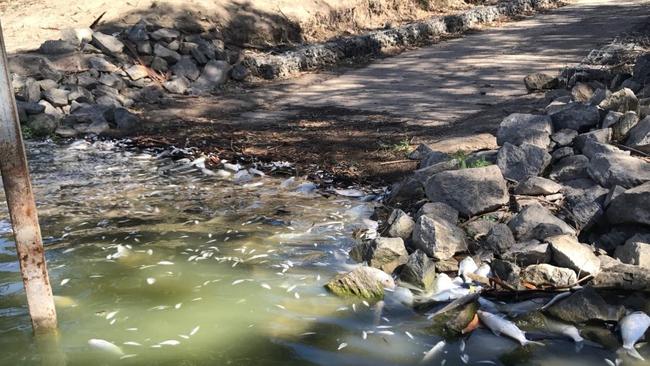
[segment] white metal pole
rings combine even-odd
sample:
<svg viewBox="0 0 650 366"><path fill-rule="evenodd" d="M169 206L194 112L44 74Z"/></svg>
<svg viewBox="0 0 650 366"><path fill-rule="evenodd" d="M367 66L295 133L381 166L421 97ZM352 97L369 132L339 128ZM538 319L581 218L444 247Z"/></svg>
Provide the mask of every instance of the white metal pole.
<svg viewBox="0 0 650 366"><path fill-rule="evenodd" d="M57 326L57 320L54 301L48 275L41 235L22 138L19 119L13 92L9 70L5 46L0 23L0 168L6 197L15 237L16 248L34 332L39 333L55 330Z"/></svg>

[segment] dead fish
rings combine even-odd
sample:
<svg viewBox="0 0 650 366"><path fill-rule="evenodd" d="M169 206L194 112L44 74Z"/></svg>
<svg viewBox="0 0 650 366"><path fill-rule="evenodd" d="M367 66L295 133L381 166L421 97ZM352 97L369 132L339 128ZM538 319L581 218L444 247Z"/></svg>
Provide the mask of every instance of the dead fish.
<svg viewBox="0 0 650 366"><path fill-rule="evenodd" d="M473 273L478 270L478 267L472 257L468 256L468 257L464 258L459 264L458 276L461 276L464 280L465 278L465 282L471 282L471 280L467 279L466 276L467 273Z"/></svg>
<svg viewBox="0 0 650 366"><path fill-rule="evenodd" d="M90 346L91 346L113 354L122 356L124 353L121 348L110 342L102 339L91 339L87 341Z"/></svg>
<svg viewBox="0 0 650 366"><path fill-rule="evenodd" d="M634 358L641 360L645 360L634 347L637 341L643 336L650 325L650 317L645 313L641 311L637 311L629 314L622 318L619 323L619 327L623 343L622 349L629 355Z"/></svg>
<svg viewBox="0 0 650 366"><path fill-rule="evenodd" d="M56 306L61 308L72 307L76 307L78 304L75 300L70 297L66 296L62 296L54 295L53 297Z"/></svg>
<svg viewBox="0 0 650 366"><path fill-rule="evenodd" d="M574 325L555 320L545 317L544 322L547 330L553 333L561 334L572 339L576 343L580 343L584 341L580 334L578 329Z"/></svg>
<svg viewBox="0 0 650 366"><path fill-rule="evenodd" d="M499 310L499 312L507 314L509 317L514 318L525 315L532 312L540 310L542 306L547 302L546 298L537 298L514 303L494 303Z"/></svg>
<svg viewBox="0 0 650 366"><path fill-rule="evenodd" d="M495 314L480 310L478 310L477 313L481 322L485 325L496 335L500 335L502 334L518 341L521 345L534 344L541 345L545 345L539 342L531 341L525 338L525 333L513 323Z"/></svg>
<svg viewBox="0 0 650 366"><path fill-rule="evenodd" d="M474 271L474 274L479 275L479 276L489 278L491 275L491 268L488 264L484 263L480 265L476 271Z"/></svg>
<svg viewBox="0 0 650 366"><path fill-rule="evenodd" d="M445 347L446 343L443 339L437 343L428 351L424 354L424 356L420 362L420 364L427 362L433 359L436 355L440 353L444 347Z"/></svg>

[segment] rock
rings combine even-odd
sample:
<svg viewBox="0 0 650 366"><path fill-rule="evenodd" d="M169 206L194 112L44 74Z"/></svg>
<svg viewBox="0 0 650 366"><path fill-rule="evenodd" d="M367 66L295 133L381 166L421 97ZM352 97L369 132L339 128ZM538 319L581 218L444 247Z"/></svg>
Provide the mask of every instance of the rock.
<svg viewBox="0 0 650 366"><path fill-rule="evenodd" d="M554 100L545 107L544 112L548 115L552 114L559 111L563 109L567 106L567 102L556 100Z"/></svg>
<svg viewBox="0 0 650 366"><path fill-rule="evenodd" d="M69 91L68 98L69 102L75 101L78 103L90 103L94 102L94 98L91 92L79 85L74 85L76 86L71 86Z"/></svg>
<svg viewBox="0 0 650 366"><path fill-rule="evenodd" d="M465 216L469 217L494 210L509 202L509 197L506 183L497 165L483 167L441 172L431 177L426 183L425 192L430 201L445 203L457 210Z"/></svg>
<svg viewBox="0 0 650 366"><path fill-rule="evenodd" d="M453 272L457 272L459 268L459 264L458 263L454 258L449 258L451 259L435 261L436 262L434 262L437 273Z"/></svg>
<svg viewBox="0 0 650 366"><path fill-rule="evenodd" d="M574 141L574 147L581 151L582 151L588 139L601 143L606 144L611 142L612 138L612 129L608 128L603 128L584 133L577 136Z"/></svg>
<svg viewBox="0 0 650 366"><path fill-rule="evenodd" d="M608 190L597 185L583 189L575 189L568 187L564 190L565 199L564 204L564 209L572 214L565 217L566 221L572 222L574 226L581 230L587 230L600 221L604 214L603 203L608 192Z"/></svg>
<svg viewBox="0 0 650 366"><path fill-rule="evenodd" d="M540 72L528 74L524 79L524 83L526 87L529 92L534 91L538 91L548 89L552 89L556 88L559 84L559 82L557 78L549 74Z"/></svg>
<svg viewBox="0 0 650 366"><path fill-rule="evenodd" d="M16 99L27 102L38 102L41 97L41 92L40 87L36 80L32 78L24 78L15 76L12 81L12 85Z"/></svg>
<svg viewBox="0 0 650 366"><path fill-rule="evenodd" d="M154 55L165 60L167 62L172 64L181 60L181 55L178 53L166 47L159 43L154 44Z"/></svg>
<svg viewBox="0 0 650 366"><path fill-rule="evenodd" d="M541 177L533 176L535 177L529 177L521 181L515 188L514 193L520 195L549 195L554 194L559 192L562 187L561 185L549 179Z"/></svg>
<svg viewBox="0 0 650 366"><path fill-rule="evenodd" d="M415 216L416 221L420 216L429 216L438 217L448 221L453 224L458 224L458 218L459 212L452 207L444 203L438 202L433 203L425 203L418 211Z"/></svg>
<svg viewBox="0 0 650 366"><path fill-rule="evenodd" d="M513 262L521 266L527 266L532 264L547 263L551 261L551 253L550 246L546 243L542 243L536 240L521 242L515 244L506 252L500 255L503 260Z"/></svg>
<svg viewBox="0 0 650 366"><path fill-rule="evenodd" d="M225 83L228 77L230 66L227 61L220 61L210 60L205 66L200 77L196 81L192 86L202 91L206 91L214 89L216 87Z"/></svg>
<svg viewBox="0 0 650 366"><path fill-rule="evenodd" d="M586 102L590 101L594 93L594 89L589 85L585 83L579 82L571 89L571 94L574 101L579 102Z"/></svg>
<svg viewBox="0 0 650 366"><path fill-rule="evenodd" d="M115 74L111 73L103 73L99 79L99 83L117 90L121 90L125 88L126 86L124 82L121 77Z"/></svg>
<svg viewBox="0 0 650 366"><path fill-rule="evenodd" d="M612 138L616 141L623 141L627 138L629 131L640 121L636 112L629 111L625 113L623 117L615 124L612 127ZM604 143L610 141L598 141Z"/></svg>
<svg viewBox="0 0 650 366"><path fill-rule="evenodd" d="M650 83L650 55L646 54L642 54L641 56L637 57L635 61L635 65L633 71L633 76L635 80L642 84L646 84Z"/></svg>
<svg viewBox="0 0 650 366"><path fill-rule="evenodd" d="M414 171L412 176L419 182L423 185L425 185L429 178L434 175L441 172L451 170L455 170L460 168L461 162L457 159L453 159L445 161L439 162ZM422 162L425 163L425 160Z"/></svg>
<svg viewBox="0 0 650 366"><path fill-rule="evenodd" d="M630 155L629 152L621 150L611 145L607 144L603 144L598 142L594 140L586 140L582 152L589 160L593 159L596 155L601 154L609 154L614 153L626 155Z"/></svg>
<svg viewBox="0 0 650 366"><path fill-rule="evenodd" d="M43 113L31 116L27 124L27 125L34 135L40 137L48 136L54 133L58 126L57 118L51 115Z"/></svg>
<svg viewBox="0 0 650 366"><path fill-rule="evenodd" d="M388 203L393 204L415 202L424 198L424 189L421 183L413 177L406 177L402 182L396 183L391 187L390 194L388 198Z"/></svg>
<svg viewBox="0 0 650 366"><path fill-rule="evenodd" d="M622 261L624 263L636 265L643 267L646 269L650 270L650 234L641 235L643 234L637 234L629 239L623 246L619 246L615 251L615 257Z"/></svg>
<svg viewBox="0 0 650 366"><path fill-rule="evenodd" d="M501 254L506 252L515 245L515 240L512 232L508 226L504 224L498 223L489 230L484 240L485 247L490 250L496 254Z"/></svg>
<svg viewBox="0 0 650 366"><path fill-rule="evenodd" d="M105 121L95 121L88 126L85 131L87 133L98 135L100 135L110 130L110 125Z"/></svg>
<svg viewBox="0 0 650 366"><path fill-rule="evenodd" d="M128 29L126 36L130 41L134 42L147 41L149 37L144 20L140 20L140 21Z"/></svg>
<svg viewBox="0 0 650 366"><path fill-rule="evenodd" d="M197 66L191 58L186 55L171 68L173 73L178 76L182 76L192 81L196 80L200 75L200 71Z"/></svg>
<svg viewBox="0 0 650 366"><path fill-rule="evenodd" d="M404 242L401 238L385 238L381 237L374 240L370 246L367 255L367 262L371 267L378 268L389 274L393 272L397 266L404 264L407 260L408 254L405 247Z"/></svg>
<svg viewBox="0 0 650 366"><path fill-rule="evenodd" d="M151 33L150 35L154 40L159 41L161 40L165 42L170 42L179 38L180 34L180 32L174 29L166 28L161 28Z"/></svg>
<svg viewBox="0 0 650 366"><path fill-rule="evenodd" d="M610 189L604 200L603 205L603 207L607 208L611 202L613 200L626 190L625 188L619 186L615 186L611 188Z"/></svg>
<svg viewBox="0 0 650 366"><path fill-rule="evenodd" d="M607 304L603 298L592 288L588 288L578 291L549 307L546 312L558 319L577 324L592 321L612 321L616 322L625 315L625 308L622 306L614 306Z"/></svg>
<svg viewBox="0 0 650 366"><path fill-rule="evenodd" d="M570 268L577 272L581 278L587 275L597 275L600 269L600 262L589 246L579 243L576 237L571 235L559 235L546 238L545 241L550 244L552 252L552 259L553 263L559 266Z"/></svg>
<svg viewBox="0 0 650 366"><path fill-rule="evenodd" d="M499 150L497 157L497 164L503 174L504 177L518 182L532 176L536 176L542 173L551 161L551 156L547 153L545 149L537 146L525 143L520 146L516 146L506 142Z"/></svg>
<svg viewBox="0 0 650 366"><path fill-rule="evenodd" d="M433 149L426 144L419 144L414 150L409 153L408 158L412 160L422 160L429 154L435 152Z"/></svg>
<svg viewBox="0 0 650 366"><path fill-rule="evenodd" d="M116 37L99 32L94 32L92 36L92 44L97 47L105 53L117 55L123 52L124 44L116 38Z"/></svg>
<svg viewBox="0 0 650 366"><path fill-rule="evenodd" d="M93 30L89 28L70 28L62 30L62 39L75 46L78 46L92 41Z"/></svg>
<svg viewBox="0 0 650 366"><path fill-rule="evenodd" d="M578 131L585 131L593 127L597 126L600 120L600 115L597 107L583 104L581 103L572 103L565 108L557 112L550 115L555 130L568 129L572 129Z"/></svg>
<svg viewBox="0 0 650 366"><path fill-rule="evenodd" d="M553 131L551 119L547 116L543 115L538 115L513 113L501 121L497 134L497 144L502 147L506 142L517 146L526 143L545 149L547 148L550 142L550 136Z"/></svg>
<svg viewBox="0 0 650 366"><path fill-rule="evenodd" d="M643 184L627 190L611 201L606 212L607 217L609 222L613 224L635 224L650 225L650 181Z"/></svg>
<svg viewBox="0 0 650 366"><path fill-rule="evenodd" d="M403 211L399 209L394 209L388 219L387 223L388 227L387 234L390 237L397 238L401 238L405 240L411 237L415 223L412 218Z"/></svg>
<svg viewBox="0 0 650 366"><path fill-rule="evenodd" d="M58 88L59 85L58 84L56 81L48 79L38 80L37 83L42 91Z"/></svg>
<svg viewBox="0 0 650 366"><path fill-rule="evenodd" d="M64 40L47 40L41 44L39 48L39 52L43 54L50 55L58 55L73 52L76 50L76 45L68 42Z"/></svg>
<svg viewBox="0 0 650 366"><path fill-rule="evenodd" d="M331 292L339 296L346 297L354 296L370 300L383 298L384 292L384 288L394 288L395 284L391 276L380 270L372 267L366 267L364 266L347 273L338 275L328 282L325 286Z"/></svg>
<svg viewBox="0 0 650 366"><path fill-rule="evenodd" d="M49 89L51 90L46 90L42 92L42 97L53 105L59 107L63 106L68 105L68 96L69 92L65 90L61 89Z"/></svg>
<svg viewBox="0 0 650 366"><path fill-rule="evenodd" d="M105 59L101 57L93 56L88 59L88 62L91 68L101 72L115 72L119 70L119 68L110 62Z"/></svg>
<svg viewBox="0 0 650 366"><path fill-rule="evenodd" d="M529 205L523 209L508 222L508 225L512 231L516 239L526 238L528 234L540 224L546 224L554 226L561 232L565 234L575 234L575 230L568 225L563 221L556 217L547 209L538 204L536 205Z"/></svg>
<svg viewBox="0 0 650 366"><path fill-rule="evenodd" d="M610 152L606 153L600 153L591 158L587 170L591 178L597 182L602 186L610 188L616 185L619 185L625 188L629 188L637 186L645 182L650 181L650 163L629 155L617 152Z"/></svg>
<svg viewBox="0 0 650 366"><path fill-rule="evenodd" d="M52 104L45 100L42 100L37 103L45 107L44 108L44 113L55 117L61 117L63 113L62 113L60 109L53 106Z"/></svg>
<svg viewBox="0 0 650 366"><path fill-rule="evenodd" d="M434 259L442 260L451 258L455 253L462 252L467 250L467 245L463 231L451 223L443 219L435 217L421 216L417 221L414 228L412 240L416 248L421 250Z"/></svg>
<svg viewBox="0 0 650 366"><path fill-rule="evenodd" d="M465 227L468 236L476 240L487 235L490 230L496 225L496 221L490 221L480 218L482 219L472 221L467 223Z"/></svg>
<svg viewBox="0 0 650 366"><path fill-rule="evenodd" d="M70 127L60 126L55 130L55 134L64 138L75 137L78 133L75 129Z"/></svg>
<svg viewBox="0 0 650 366"><path fill-rule="evenodd" d="M611 94L611 93L608 89L598 88L594 93L592 97L589 102L590 105L594 105L596 106L601 103L604 99L608 98Z"/></svg>
<svg viewBox="0 0 650 366"><path fill-rule="evenodd" d="M491 264L491 268L494 275L515 289L519 289L521 286L520 274L521 270L516 264L504 260L494 259Z"/></svg>
<svg viewBox="0 0 650 366"><path fill-rule="evenodd" d="M436 165L450 161L453 158L447 154L442 152L436 151L430 149L430 150L423 154L420 164L420 168L430 167ZM454 167L449 169L455 169ZM443 170L449 170L448 168Z"/></svg>
<svg viewBox="0 0 650 366"><path fill-rule="evenodd" d="M628 136L625 141L625 145L644 152L650 153L650 116L646 117L629 130Z"/></svg>
<svg viewBox="0 0 650 366"><path fill-rule="evenodd" d="M543 263L528 266L522 271L521 280L539 287L540 286L567 287L575 285L577 281L576 273L572 269L556 267L548 264Z"/></svg>
<svg viewBox="0 0 650 366"><path fill-rule="evenodd" d="M136 43L136 45L137 49L140 54L147 55L152 55L153 53L153 47L152 47L150 42L148 41L140 41Z"/></svg>
<svg viewBox="0 0 650 366"><path fill-rule="evenodd" d="M136 129L140 124L140 119L135 115L124 108L115 108L114 112L114 121L117 129L124 131L132 131Z"/></svg>
<svg viewBox="0 0 650 366"><path fill-rule="evenodd" d="M164 59L158 56L154 57L151 63L150 67L155 70L163 73L167 71L169 67L167 61Z"/></svg>
<svg viewBox="0 0 650 366"><path fill-rule="evenodd" d="M230 76L233 80L238 81L244 81L250 77L251 73L249 69L241 64L236 64L231 68L230 72Z"/></svg>
<svg viewBox="0 0 650 366"><path fill-rule="evenodd" d="M417 287L425 291L425 292L431 290L436 276L436 269L433 261L421 250L415 250L408 258L399 275L399 280Z"/></svg>
<svg viewBox="0 0 650 366"><path fill-rule="evenodd" d="M568 129L563 129L556 132L551 135L551 140L556 142L557 146L568 146L572 144L574 139L578 136L578 132L574 130Z"/></svg>
<svg viewBox="0 0 650 366"><path fill-rule="evenodd" d="M24 110L26 114L31 115L43 113L45 110L45 106L34 102L32 102L16 101L17 107L20 109Z"/></svg>
<svg viewBox="0 0 650 366"><path fill-rule="evenodd" d="M553 152L551 155L552 159L552 163L558 162L558 161L563 159L564 158L574 155L574 151L572 147L561 147Z"/></svg>
<svg viewBox="0 0 650 366"><path fill-rule="evenodd" d="M614 111L624 113L628 111L633 111L637 113L639 112L639 105L638 100L635 95L633 91L627 88L622 89L613 93L607 98L606 98L597 106L603 110Z"/></svg>
<svg viewBox="0 0 650 366"><path fill-rule="evenodd" d="M125 71L130 78L135 81L143 78L148 77L148 68L142 65L133 65L125 69Z"/></svg>
<svg viewBox="0 0 650 366"><path fill-rule="evenodd" d="M601 289L611 289L619 291L623 290L630 291L641 291L650 292L650 270L644 267L630 264L613 264L606 267L591 281L590 286Z"/></svg>
<svg viewBox="0 0 650 366"><path fill-rule="evenodd" d="M603 120L602 125L601 123L602 128L608 128L613 126L620 121L620 120L624 115L624 113L622 113L614 111L608 111Z"/></svg>
<svg viewBox="0 0 650 366"><path fill-rule="evenodd" d="M169 92L175 94L184 94L190 86L190 82L185 78L181 76L178 76L174 78L163 83L164 88Z"/></svg>

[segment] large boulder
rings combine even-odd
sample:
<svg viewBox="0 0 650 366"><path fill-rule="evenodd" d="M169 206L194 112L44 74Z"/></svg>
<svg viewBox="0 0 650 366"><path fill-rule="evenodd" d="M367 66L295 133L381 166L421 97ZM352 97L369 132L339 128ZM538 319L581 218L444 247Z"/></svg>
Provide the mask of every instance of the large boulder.
<svg viewBox="0 0 650 366"><path fill-rule="evenodd" d="M608 128L603 128L583 133L577 136L574 141L574 146L581 152L585 145L588 140L592 140L601 143L610 143L612 139L612 129Z"/></svg>
<svg viewBox="0 0 650 366"><path fill-rule="evenodd" d="M571 235L575 234L575 230L563 221L553 215L553 213L544 207L538 204L532 204L524 208L508 222L508 225L512 231L516 239L521 240L527 240L532 239L531 235L539 225L551 226L557 229L557 232Z"/></svg>
<svg viewBox="0 0 650 366"><path fill-rule="evenodd" d="M552 114L551 114L554 130L569 129L580 131L586 131L593 127L597 126L600 120L600 114L597 107L579 103L573 103L561 110Z"/></svg>
<svg viewBox="0 0 650 366"><path fill-rule="evenodd" d="M536 72L528 75L524 78L524 83L528 91L537 91L556 88L559 84L558 78L546 73L540 72Z"/></svg>
<svg viewBox="0 0 650 366"><path fill-rule="evenodd" d="M536 286L542 286L565 287L573 286L577 281L576 273L572 269L558 267L543 263L528 266L522 271L521 276L522 281L527 282Z"/></svg>
<svg viewBox="0 0 650 366"><path fill-rule="evenodd" d="M401 282L405 282L417 287L425 291L431 291L436 275L434 262L426 255L426 253L420 250L417 250L411 254L399 273L399 279Z"/></svg>
<svg viewBox="0 0 650 366"><path fill-rule="evenodd" d="M591 281L590 286L601 289L606 289L650 292L650 272L647 268L636 265L619 263L614 263L604 267L602 271Z"/></svg>
<svg viewBox="0 0 650 366"><path fill-rule="evenodd" d="M625 315L625 308L622 306L614 306L610 305L594 290L590 288L586 288L578 291L549 307L546 312L558 319L577 324L592 321L612 321L616 322Z"/></svg>
<svg viewBox="0 0 650 366"><path fill-rule="evenodd" d="M617 123L612 126L612 134L611 139L618 141L625 141L631 129L637 125L639 121L639 117L636 112L630 111L625 113L621 119ZM611 141L598 141L604 143L608 143Z"/></svg>
<svg viewBox="0 0 650 366"><path fill-rule="evenodd" d="M615 224L633 224L650 225L650 181L634 188L629 189L622 193L612 200L607 209L606 214L609 222Z"/></svg>
<svg viewBox="0 0 650 366"><path fill-rule="evenodd" d="M498 166L492 164L491 166L450 171L445 171L434 175L426 183L425 192L430 201L446 203L467 217L494 210L509 202L509 196L506 182Z"/></svg>
<svg viewBox="0 0 650 366"><path fill-rule="evenodd" d="M591 159L587 170L592 179L599 183L602 186L610 188L617 185L627 188L632 188L650 180L650 163L643 160L620 152L615 151L595 154Z"/></svg>
<svg viewBox="0 0 650 366"><path fill-rule="evenodd" d="M625 145L638 150L648 153L650 153L650 116L646 117L629 130Z"/></svg>
<svg viewBox="0 0 650 366"><path fill-rule="evenodd" d="M548 243L542 243L536 240L531 241L521 242L515 244L505 253L501 254L501 258L504 260L516 263L517 265L524 266L533 265L531 264L547 263L551 261L551 252Z"/></svg>
<svg viewBox="0 0 650 366"><path fill-rule="evenodd" d="M499 150L497 157L497 164L501 170L504 177L518 182L529 177L541 174L547 167L551 160L550 154L543 148L525 143L520 146L516 146L506 142Z"/></svg>
<svg viewBox="0 0 650 366"><path fill-rule="evenodd" d="M639 112L639 104L638 100L633 91L627 88L623 88L618 91L613 93L608 97L603 100L598 106L600 108L604 110L613 111L624 113L630 111Z"/></svg>
<svg viewBox="0 0 650 366"><path fill-rule="evenodd" d="M467 245L464 233L462 230L453 224L441 218L425 216L421 216L417 221L414 229L412 238L414 246L422 251L432 258L440 260L445 260L451 258L455 253L467 251Z"/></svg>
<svg viewBox="0 0 650 366"><path fill-rule="evenodd" d="M503 119L497 132L497 143L500 147L507 143L515 145L520 145L526 143L537 146L546 150L550 142L550 135L553 131L551 119L545 115L538 115L515 113Z"/></svg>
<svg viewBox="0 0 650 366"><path fill-rule="evenodd" d="M357 268L350 272L338 275L328 282L325 286L328 290L337 295L343 297L358 297L373 300L383 298L385 288L391 289L395 287L394 281L390 275L376 268L363 266Z"/></svg>
<svg viewBox="0 0 650 366"><path fill-rule="evenodd" d="M578 273L582 277L586 275L597 275L600 269L600 261L589 246L579 242L575 236L569 235L559 235L546 238L545 241L550 244L552 252L552 260L556 265L572 269Z"/></svg>
<svg viewBox="0 0 650 366"><path fill-rule="evenodd" d="M563 188L565 213L569 211L570 215L566 215L566 220L573 223L574 226L582 230L588 229L599 222L604 213L603 205L606 197L609 192L607 189L595 184L587 186L573 187L568 185Z"/></svg>
<svg viewBox="0 0 650 366"><path fill-rule="evenodd" d="M415 216L416 221L420 216L433 216L441 218L446 220L454 224L458 224L458 219L459 213L456 209L444 203L440 202L435 202L431 203L425 203L417 212Z"/></svg>
<svg viewBox="0 0 650 366"><path fill-rule="evenodd" d="M625 244L616 248L615 252L615 256L624 263L638 265L650 270L650 234L638 234L627 240Z"/></svg>
<svg viewBox="0 0 650 366"><path fill-rule="evenodd" d="M567 181L584 178L588 178L589 176L588 172L589 160L585 155L571 155L561 159L554 164L548 177L553 180L562 182Z"/></svg>

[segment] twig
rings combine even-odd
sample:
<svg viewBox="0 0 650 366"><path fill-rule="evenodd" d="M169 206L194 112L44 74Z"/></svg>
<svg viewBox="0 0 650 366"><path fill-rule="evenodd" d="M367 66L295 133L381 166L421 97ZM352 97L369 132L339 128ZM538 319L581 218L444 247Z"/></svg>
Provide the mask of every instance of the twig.
<svg viewBox="0 0 650 366"><path fill-rule="evenodd" d="M404 159L402 160L398 160L383 162L379 163L379 165L386 165L402 163L413 162L417 163L419 161L408 159Z"/></svg>
<svg viewBox="0 0 650 366"><path fill-rule="evenodd" d="M106 11L105 10L102 14L97 17L89 27L90 28L94 30L95 28L99 23L103 17L106 13Z"/></svg>
<svg viewBox="0 0 650 366"><path fill-rule="evenodd" d="M650 157L650 154L644 152L634 148L621 144L616 144L617 147L634 152L645 157Z"/></svg>

